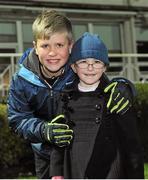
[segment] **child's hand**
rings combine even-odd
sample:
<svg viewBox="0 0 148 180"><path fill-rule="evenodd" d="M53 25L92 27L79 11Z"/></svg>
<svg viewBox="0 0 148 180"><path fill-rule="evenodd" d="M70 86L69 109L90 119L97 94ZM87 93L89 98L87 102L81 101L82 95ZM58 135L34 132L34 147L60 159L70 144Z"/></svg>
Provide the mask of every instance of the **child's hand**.
<svg viewBox="0 0 148 180"><path fill-rule="evenodd" d="M63 180L65 178L62 176L54 176L50 179L55 180Z"/></svg>

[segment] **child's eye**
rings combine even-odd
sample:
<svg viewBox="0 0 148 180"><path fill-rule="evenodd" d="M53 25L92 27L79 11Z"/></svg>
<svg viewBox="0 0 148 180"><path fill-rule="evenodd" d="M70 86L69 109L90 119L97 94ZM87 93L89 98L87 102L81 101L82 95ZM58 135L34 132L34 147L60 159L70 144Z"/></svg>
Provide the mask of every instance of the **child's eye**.
<svg viewBox="0 0 148 180"><path fill-rule="evenodd" d="M104 64L100 61L95 61L95 64L102 65Z"/></svg>
<svg viewBox="0 0 148 180"><path fill-rule="evenodd" d="M95 61L95 64L101 64L101 62L99 61Z"/></svg>
<svg viewBox="0 0 148 180"><path fill-rule="evenodd" d="M85 61L80 61L79 64L86 64L88 62L84 60Z"/></svg>
<svg viewBox="0 0 148 180"><path fill-rule="evenodd" d="M57 47L60 48L64 46L63 44L59 43L57 43Z"/></svg>
<svg viewBox="0 0 148 180"><path fill-rule="evenodd" d="M47 48L48 46L48 44L44 44L43 43L42 48Z"/></svg>

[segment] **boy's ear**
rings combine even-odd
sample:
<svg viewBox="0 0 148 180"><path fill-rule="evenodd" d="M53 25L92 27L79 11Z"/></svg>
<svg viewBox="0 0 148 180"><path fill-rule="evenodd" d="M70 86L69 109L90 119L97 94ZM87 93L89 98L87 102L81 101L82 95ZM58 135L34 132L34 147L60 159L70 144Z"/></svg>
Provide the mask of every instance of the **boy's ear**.
<svg viewBox="0 0 148 180"><path fill-rule="evenodd" d="M37 42L33 41L33 47L36 48L36 43Z"/></svg>
<svg viewBox="0 0 148 180"><path fill-rule="evenodd" d="M72 70L76 73L76 71L75 64L72 64L71 66Z"/></svg>
<svg viewBox="0 0 148 180"><path fill-rule="evenodd" d="M37 42L33 41L33 46L37 55L38 55L36 43Z"/></svg>

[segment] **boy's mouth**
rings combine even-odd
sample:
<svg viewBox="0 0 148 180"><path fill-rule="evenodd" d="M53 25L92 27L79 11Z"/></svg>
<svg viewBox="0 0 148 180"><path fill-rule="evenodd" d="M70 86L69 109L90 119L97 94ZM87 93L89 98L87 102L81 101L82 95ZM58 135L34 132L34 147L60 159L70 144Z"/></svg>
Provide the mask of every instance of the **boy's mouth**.
<svg viewBox="0 0 148 180"><path fill-rule="evenodd" d="M46 61L49 63L55 64L60 61L59 60L59 59L47 59Z"/></svg>

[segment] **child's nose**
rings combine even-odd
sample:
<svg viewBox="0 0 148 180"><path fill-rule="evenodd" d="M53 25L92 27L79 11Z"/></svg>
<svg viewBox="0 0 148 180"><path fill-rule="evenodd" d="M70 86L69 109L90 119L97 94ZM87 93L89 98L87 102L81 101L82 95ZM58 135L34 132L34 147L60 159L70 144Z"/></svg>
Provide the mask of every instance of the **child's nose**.
<svg viewBox="0 0 148 180"><path fill-rule="evenodd" d="M56 51L55 48L50 48L49 51L48 55L49 54L51 56L55 56L56 55Z"/></svg>
<svg viewBox="0 0 148 180"><path fill-rule="evenodd" d="M88 70L93 70L94 66L93 68L93 64L88 64Z"/></svg>

